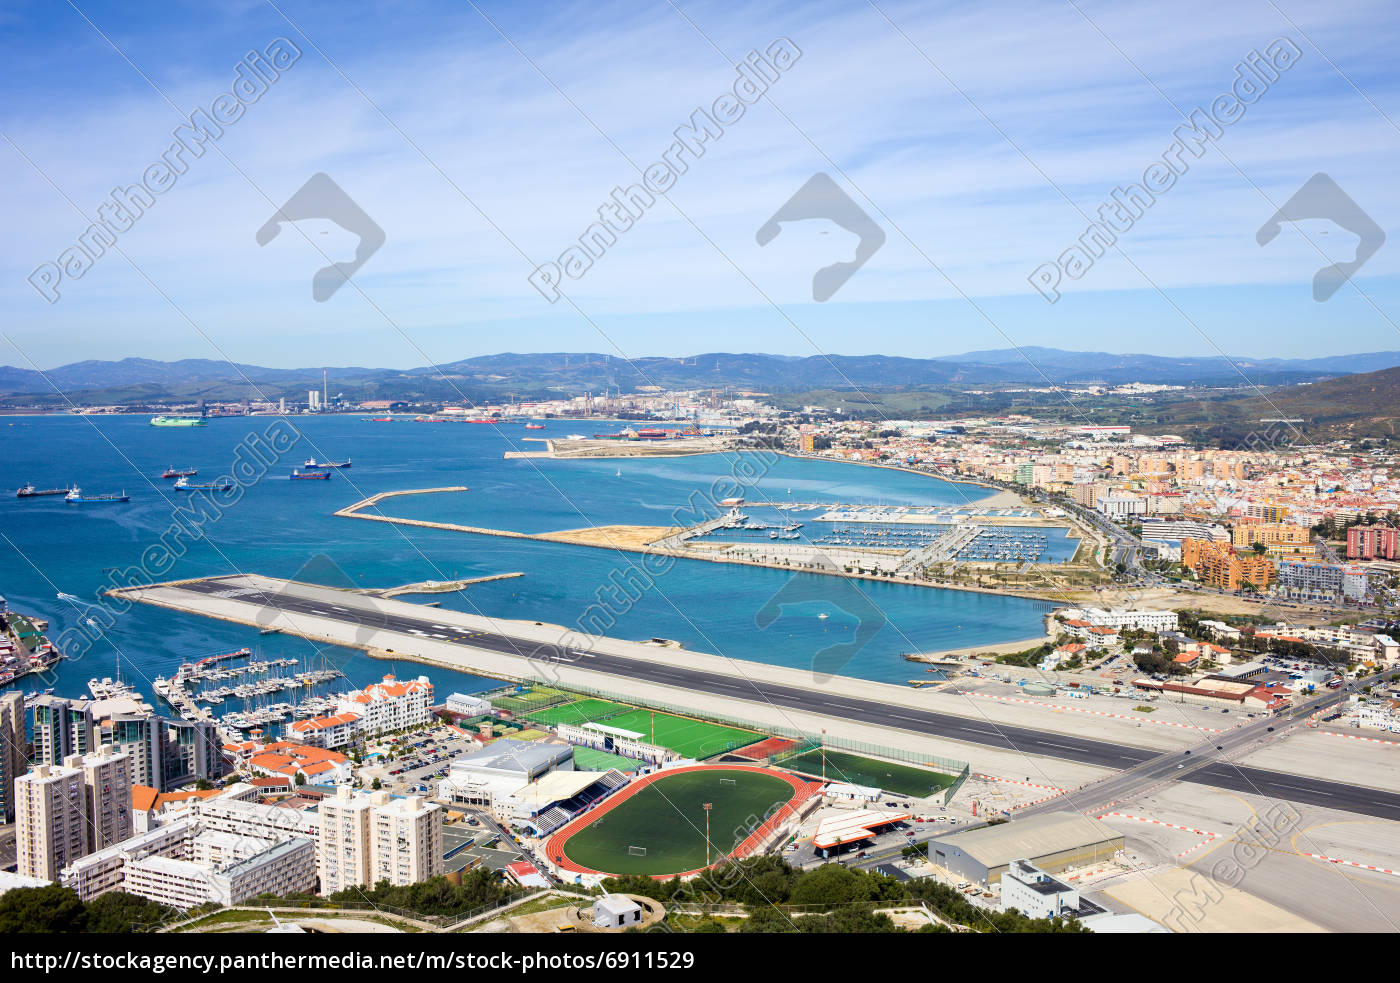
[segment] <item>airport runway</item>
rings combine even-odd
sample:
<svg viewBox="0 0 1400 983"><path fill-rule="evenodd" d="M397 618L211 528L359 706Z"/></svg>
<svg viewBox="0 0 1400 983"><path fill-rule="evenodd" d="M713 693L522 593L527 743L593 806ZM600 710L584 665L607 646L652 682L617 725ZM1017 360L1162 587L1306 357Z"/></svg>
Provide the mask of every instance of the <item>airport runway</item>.
<svg viewBox="0 0 1400 983"><path fill-rule="evenodd" d="M355 608L292 594L237 588L220 578L166 585L164 589L219 596L268 608L267 623L277 611L334 619L372 631L384 631L541 661L553 661L600 673L661 684L739 700L751 701L984 746L1056 758L1121 770L1175 753L1103 742L828 693L595 652L544 645L539 641L440 623L429 613L422 616L385 611L363 595L346 595ZM1391 819L1400 818L1400 794L1218 762L1183 774L1184 781Z"/></svg>

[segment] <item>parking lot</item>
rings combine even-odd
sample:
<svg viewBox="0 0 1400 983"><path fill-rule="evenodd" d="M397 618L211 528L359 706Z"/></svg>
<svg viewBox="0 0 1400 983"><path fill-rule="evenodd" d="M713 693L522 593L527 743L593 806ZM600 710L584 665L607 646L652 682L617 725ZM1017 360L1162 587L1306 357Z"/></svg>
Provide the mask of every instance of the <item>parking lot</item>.
<svg viewBox="0 0 1400 983"><path fill-rule="evenodd" d="M393 743L386 741L373 747L385 756L366 768L367 775L379 778L383 788L397 794L421 793L431 796L436 795L438 781L446 775L454 759L476 749L477 745L469 738L449 728L437 727L398 736Z"/></svg>

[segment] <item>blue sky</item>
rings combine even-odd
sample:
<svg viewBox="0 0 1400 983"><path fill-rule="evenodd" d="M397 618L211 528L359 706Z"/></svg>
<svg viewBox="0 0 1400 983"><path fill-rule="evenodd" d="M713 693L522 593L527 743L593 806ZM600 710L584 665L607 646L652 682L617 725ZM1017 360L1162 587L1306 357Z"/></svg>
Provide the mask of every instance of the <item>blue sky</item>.
<svg viewBox="0 0 1400 983"><path fill-rule="evenodd" d="M500 3L225 2L148 5L12 1L0 13L3 192L10 230L0 245L0 295L7 313L0 362L46 367L86 358L228 358L260 364L413 366L502 351L594 351L633 356L735 351L933 356L1014 344L1111 351L1292 357L1400 348L1400 183L1400 93L1393 65L1400 25L1388 3L943 3ZM1026 279L1077 241L1101 203L1168 149L1182 117L1231 89L1240 60L1284 37L1302 53L1176 180L1052 306ZM673 132L735 85L734 61L786 37L801 54L634 224L552 305L526 279L575 244L615 187L630 184L674 142ZM50 304L29 279L75 244L113 188L134 184L165 153L182 118L230 89L240 59L282 37L302 53L137 220L80 278L65 277ZM1312 300L1313 271L1352 253L1336 229L1301 222L1261 248L1254 232L1314 173L1327 172L1391 239L1330 301ZM312 273L354 252L354 240L329 223L305 222L260 247L255 234L315 172L326 172L384 231L385 243L329 301L312 300ZM883 247L825 304L812 301L812 272L851 255L854 239L825 221L791 222L765 247L754 234L814 173L825 172L886 232Z"/></svg>

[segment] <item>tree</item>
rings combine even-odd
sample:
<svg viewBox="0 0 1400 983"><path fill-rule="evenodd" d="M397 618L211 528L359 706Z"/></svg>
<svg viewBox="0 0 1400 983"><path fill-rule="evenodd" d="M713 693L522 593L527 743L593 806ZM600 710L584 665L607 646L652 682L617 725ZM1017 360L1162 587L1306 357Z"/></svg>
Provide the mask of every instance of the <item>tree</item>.
<svg viewBox="0 0 1400 983"><path fill-rule="evenodd" d="M304 772L298 771L295 777L295 784L298 786L304 786L306 783L306 778Z"/></svg>
<svg viewBox="0 0 1400 983"><path fill-rule="evenodd" d="M100 895L87 904L87 917L86 932L94 933L118 934L146 930L157 926L174 914L174 910L147 899L120 891L112 891Z"/></svg>
<svg viewBox="0 0 1400 983"><path fill-rule="evenodd" d="M74 891L57 885L50 885L39 888L14 888L0 895L0 933L75 933L84 931L87 919L87 910Z"/></svg>

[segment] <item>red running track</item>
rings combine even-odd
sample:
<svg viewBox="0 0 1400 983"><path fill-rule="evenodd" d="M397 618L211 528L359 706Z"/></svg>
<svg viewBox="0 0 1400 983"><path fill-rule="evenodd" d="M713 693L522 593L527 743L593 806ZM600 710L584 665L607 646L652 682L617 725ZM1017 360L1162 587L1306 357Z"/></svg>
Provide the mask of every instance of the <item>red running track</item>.
<svg viewBox="0 0 1400 983"><path fill-rule="evenodd" d="M728 855L730 860L745 857L774 830L793 815L801 805L822 789L823 783L806 781L797 776L757 766L733 764L717 765L693 765L654 772L635 780L598 806L579 815L551 835L545 842L545 855L558 869L587 874L609 874L575 863L567 857L563 848L569 838L653 783L672 775L697 771L743 771L764 774L782 779L792 786L794 794L776 813L758 827ZM656 879L693 876L706 868L698 868L692 871L652 876Z"/></svg>

